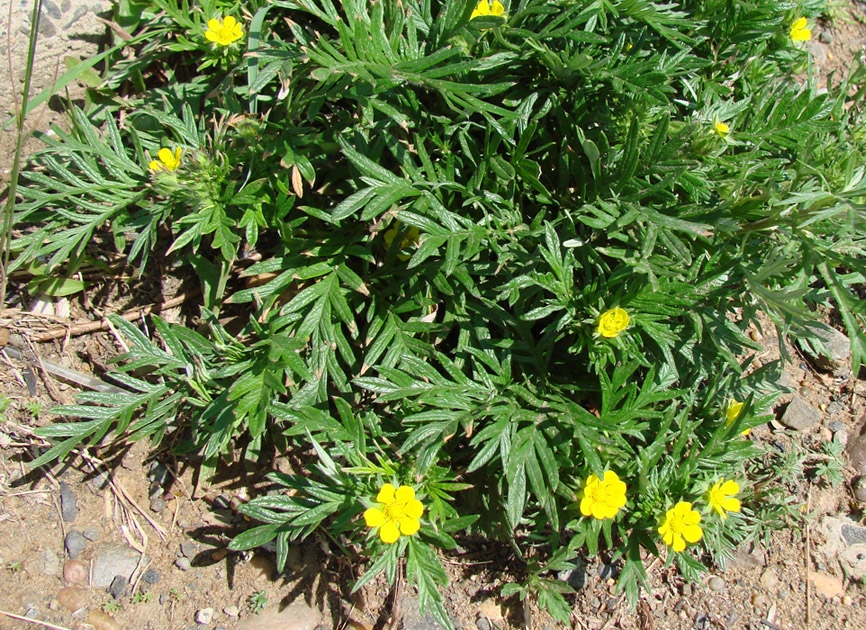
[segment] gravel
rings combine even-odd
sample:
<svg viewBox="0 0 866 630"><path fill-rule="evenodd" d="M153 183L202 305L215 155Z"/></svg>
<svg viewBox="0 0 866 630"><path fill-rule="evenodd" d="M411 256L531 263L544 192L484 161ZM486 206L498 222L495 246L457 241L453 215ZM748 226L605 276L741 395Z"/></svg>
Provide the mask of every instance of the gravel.
<svg viewBox="0 0 866 630"><path fill-rule="evenodd" d="M191 563L189 559L185 557L181 557L176 559L175 563L174 563L176 567L182 571L189 571L191 568Z"/></svg>
<svg viewBox="0 0 866 630"><path fill-rule="evenodd" d="M144 572L141 579L146 583L151 584L155 584L159 582L161 576L158 572L153 569L149 569Z"/></svg>
<svg viewBox="0 0 866 630"><path fill-rule="evenodd" d="M76 498L69 485L65 482L60 482L60 492L61 514L63 520L67 522L73 522L77 516L78 511Z"/></svg>
<svg viewBox="0 0 866 630"><path fill-rule="evenodd" d="M76 530L70 530L66 536L65 541L65 547L69 558L74 559L85 549L88 541L82 533Z"/></svg>

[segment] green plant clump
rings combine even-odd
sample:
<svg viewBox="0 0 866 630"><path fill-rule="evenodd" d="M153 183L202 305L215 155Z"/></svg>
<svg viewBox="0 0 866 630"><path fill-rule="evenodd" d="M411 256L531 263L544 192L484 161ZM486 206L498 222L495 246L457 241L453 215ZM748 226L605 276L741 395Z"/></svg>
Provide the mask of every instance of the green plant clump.
<svg viewBox="0 0 866 630"><path fill-rule="evenodd" d="M554 575L602 547L624 564L618 586L633 602L646 576L643 558L660 555L691 578L757 532L763 515L744 465L759 452L744 431L764 423L778 392L778 364L754 366L748 329L766 312L782 335L794 334L821 346L812 328L820 307L829 307L849 329L855 372L864 360L864 169L863 68L857 64L836 88L819 89L804 42L824 8L823 2L591 0L372 0L139 1L118 3L114 21L129 34L104 54L101 75L86 61L64 76L88 83L86 106L71 109L71 131L54 128L19 186L12 267L31 269L42 290L59 287L84 265L104 265L112 249L145 274L163 261L200 284L200 320L187 327L154 317L147 329L114 317L130 348L111 376L127 393L83 393L79 404L53 410L67 419L40 430L53 444L37 465L107 436L171 440L179 452L201 457L206 474L237 453L255 463L267 447L292 456L297 474L270 477L289 490L255 498L240 509L257 523L231 544L243 550L274 540L282 567L291 541L323 530L368 567L355 589L382 572L393 582L404 573L441 624L451 627L438 590L447 582L438 550L456 547L455 536L478 535L508 543L519 561L504 594L532 598L562 621L569 617L569 588Z"/></svg>

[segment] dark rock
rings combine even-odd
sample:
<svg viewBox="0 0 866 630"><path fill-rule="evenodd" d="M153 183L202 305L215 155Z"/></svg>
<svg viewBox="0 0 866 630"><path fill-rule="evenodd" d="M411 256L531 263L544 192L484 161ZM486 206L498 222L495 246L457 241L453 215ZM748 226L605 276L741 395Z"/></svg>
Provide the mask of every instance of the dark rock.
<svg viewBox="0 0 866 630"><path fill-rule="evenodd" d="M866 528L844 524L841 529L842 537L844 541L847 545L866 544Z"/></svg>
<svg viewBox="0 0 866 630"><path fill-rule="evenodd" d="M158 572L153 569L149 569L144 572L141 578L143 582L150 584L157 584L161 576Z"/></svg>
<svg viewBox="0 0 866 630"><path fill-rule="evenodd" d="M77 501L73 492L67 483L60 481L60 493L61 515L64 521L69 522L73 522L77 516Z"/></svg>
<svg viewBox="0 0 866 630"><path fill-rule="evenodd" d="M125 593L128 583L127 578L121 575L115 576L110 585L108 590L114 599L120 599Z"/></svg>
<svg viewBox="0 0 866 630"><path fill-rule="evenodd" d="M820 412L798 397L794 397L789 404L780 420L782 424L789 428L802 431L816 424L820 419Z"/></svg>
<svg viewBox="0 0 866 630"><path fill-rule="evenodd" d="M853 487L853 492L854 496L857 501L862 503L866 503L866 477L860 477L854 482Z"/></svg>
<svg viewBox="0 0 866 630"><path fill-rule="evenodd" d="M151 465L148 476L151 481L162 486L167 483L170 477L170 473L167 467L160 462L154 461Z"/></svg>
<svg viewBox="0 0 866 630"><path fill-rule="evenodd" d="M213 509L218 510L227 510L231 509L231 499L223 493L215 498L212 505Z"/></svg>
<svg viewBox="0 0 866 630"><path fill-rule="evenodd" d="M71 559L75 558L83 551L87 544L87 540L82 533L76 530L70 530L65 539L65 546L67 553Z"/></svg>

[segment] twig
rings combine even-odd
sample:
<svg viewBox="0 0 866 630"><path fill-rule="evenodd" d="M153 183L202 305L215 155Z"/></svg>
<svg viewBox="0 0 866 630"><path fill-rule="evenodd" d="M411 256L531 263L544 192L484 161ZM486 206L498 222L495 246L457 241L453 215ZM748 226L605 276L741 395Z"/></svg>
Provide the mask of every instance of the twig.
<svg viewBox="0 0 866 630"><path fill-rule="evenodd" d="M2 356L5 363L9 366L13 373L16 379L22 387L26 387L26 383L20 373L11 361L7 352L14 349L7 347L0 351L0 356Z"/></svg>
<svg viewBox="0 0 866 630"><path fill-rule="evenodd" d="M402 562L397 562L397 574L393 591L393 598L391 606L390 618L388 625L388 630L393 630L399 626L402 619L402 593L404 585L403 570Z"/></svg>
<svg viewBox="0 0 866 630"><path fill-rule="evenodd" d="M81 323L67 327L53 329L35 337L33 341L44 342L69 336L76 336L110 329L110 324L107 318L101 320ZM133 321L144 315L161 312L180 305L190 298L198 294L198 291L191 291L187 293L182 293L161 304L152 304L136 308L119 316L128 321Z"/></svg>
<svg viewBox="0 0 866 630"><path fill-rule="evenodd" d="M805 540L806 588L806 626L808 629L811 625L811 586L809 575L811 568L811 549L810 526L807 521L805 532L806 542ZM808 489L807 497L806 512L809 515L811 496L811 483Z"/></svg>
<svg viewBox="0 0 866 630"><path fill-rule="evenodd" d="M112 393L126 393L126 390L117 387L94 377L71 370L47 360L39 359L40 367L55 376L79 386L98 391ZM27 359L21 351L8 345L3 351L4 353L8 352L10 356L19 360L26 361Z"/></svg>
<svg viewBox="0 0 866 630"><path fill-rule="evenodd" d="M2 614L14 619L23 621L39 625L54 630L70 630L64 627L52 624L47 622L18 615L2 610L0 610L0 614Z"/></svg>

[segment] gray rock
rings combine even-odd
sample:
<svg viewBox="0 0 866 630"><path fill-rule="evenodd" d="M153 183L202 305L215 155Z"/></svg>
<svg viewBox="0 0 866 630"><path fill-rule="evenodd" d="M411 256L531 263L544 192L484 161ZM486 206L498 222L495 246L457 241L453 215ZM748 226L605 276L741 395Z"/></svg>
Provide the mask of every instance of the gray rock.
<svg viewBox="0 0 866 630"><path fill-rule="evenodd" d="M160 594L160 595L158 600L160 605L164 605L167 602L169 598L167 594L165 593Z"/></svg>
<svg viewBox="0 0 866 630"><path fill-rule="evenodd" d="M71 8L71 0L62 0L61 3L60 7L61 11L65 13L67 11Z"/></svg>
<svg viewBox="0 0 866 630"><path fill-rule="evenodd" d="M714 576L709 579L708 583L708 587L713 591L717 592L722 591L725 587L725 583L723 579L717 576Z"/></svg>
<svg viewBox="0 0 866 630"><path fill-rule="evenodd" d="M87 527L82 532L83 536L89 541L94 542L100 539L101 533L99 529L95 527Z"/></svg>
<svg viewBox="0 0 866 630"><path fill-rule="evenodd" d="M109 543L98 546L94 554L92 577L93 586L100 588L106 588L110 586L115 577L119 575L129 579L138 565L141 554L127 545L114 543ZM142 562L147 562L145 557Z"/></svg>
<svg viewBox="0 0 866 630"><path fill-rule="evenodd" d="M100 490L104 489L108 484L108 476L104 473L100 472L91 479L90 482L95 489Z"/></svg>
<svg viewBox="0 0 866 630"><path fill-rule="evenodd" d="M321 621L321 613L308 605L301 599L290 604L281 610L277 607L269 608L256 615L245 616L236 626L236 630L314 630ZM407 619L404 615L404 628L410 630L414 627L406 625Z"/></svg>
<svg viewBox="0 0 866 630"><path fill-rule="evenodd" d="M831 432L835 433L846 429L845 424L839 421L832 421L826 426Z"/></svg>
<svg viewBox="0 0 866 630"><path fill-rule="evenodd" d="M819 65L825 65L828 59L827 50L825 45L813 39L809 41L804 42L804 47L810 54L814 60L815 63Z"/></svg>
<svg viewBox="0 0 866 630"><path fill-rule="evenodd" d="M76 530L72 530L67 533L65 540L65 546L67 553L71 559L75 558L83 551L87 544L87 540L82 533Z"/></svg>
<svg viewBox="0 0 866 630"><path fill-rule="evenodd" d="M42 0L42 10L50 17L58 20L61 16L61 12L59 7L50 0Z"/></svg>
<svg viewBox="0 0 866 630"><path fill-rule="evenodd" d="M127 578L121 575L115 576L110 585L108 590L114 599L120 599L125 593L128 583Z"/></svg>
<svg viewBox="0 0 866 630"><path fill-rule="evenodd" d="M866 475L866 414L861 419L857 429L853 431L846 446L846 450L852 466L857 470L860 475Z"/></svg>
<svg viewBox="0 0 866 630"><path fill-rule="evenodd" d="M826 30L822 30L818 37L819 41L826 44L831 44L834 38L832 32Z"/></svg>
<svg viewBox="0 0 866 630"><path fill-rule="evenodd" d="M195 557L198 551L198 545L194 541L188 540L184 540L180 545L180 550L182 555L187 558L191 559Z"/></svg>
<svg viewBox="0 0 866 630"><path fill-rule="evenodd" d="M148 475L149 479L154 483L158 484L161 486L166 483L169 479L170 474L168 468L160 462L154 461L151 465Z"/></svg>
<svg viewBox="0 0 866 630"><path fill-rule="evenodd" d="M844 524L841 528L842 538L847 545L859 545L866 544L866 528L848 524Z"/></svg>
<svg viewBox="0 0 866 630"><path fill-rule="evenodd" d="M49 576L56 576L60 570L60 560L56 553L52 550L47 548L40 553L40 560L39 569L42 574Z"/></svg>
<svg viewBox="0 0 866 630"><path fill-rule="evenodd" d="M823 327L816 324L808 327L814 336L818 337L826 353L821 352L817 356L808 343L799 343L804 352L810 356L818 367L831 372L838 376L845 375L850 369L851 354L850 349L850 340L845 334L829 327ZM814 41L814 45L824 49L822 45Z"/></svg>
<svg viewBox="0 0 866 630"><path fill-rule="evenodd" d="M862 503L866 503L866 477L860 477L854 482L853 487L853 492L854 496L857 501Z"/></svg>
<svg viewBox="0 0 866 630"><path fill-rule="evenodd" d="M478 630L491 630L491 625L489 621L485 617L481 616L476 620L475 624Z"/></svg>
<svg viewBox="0 0 866 630"><path fill-rule="evenodd" d="M443 630L441 626L436 622L429 610L423 615L421 614L419 604L417 597L406 595L403 600L402 609L404 614L403 621L403 630Z"/></svg>
<svg viewBox="0 0 866 630"><path fill-rule="evenodd" d="M161 576L158 572L153 569L149 569L144 572L141 578L143 582L150 584L155 584L159 581Z"/></svg>
<svg viewBox="0 0 866 630"><path fill-rule="evenodd" d="M161 513L166 507L166 501L159 497L152 497L150 503L150 510L156 513Z"/></svg>
<svg viewBox="0 0 866 630"><path fill-rule="evenodd" d="M211 623L214 613L214 608L204 608L196 611L195 615L195 619L196 623L203 625L207 625Z"/></svg>
<svg viewBox="0 0 866 630"><path fill-rule="evenodd" d="M218 510L227 510L231 509L231 504L230 499L226 494L221 494L214 499L212 506L213 509Z"/></svg>
<svg viewBox="0 0 866 630"><path fill-rule="evenodd" d="M71 27L87 13L87 8L83 6L77 6L70 20L65 24L64 28L68 29Z"/></svg>
<svg viewBox="0 0 866 630"><path fill-rule="evenodd" d="M37 30L40 35L45 38L53 37L56 33L56 28L49 18L43 14L40 17L38 26Z"/></svg>
<svg viewBox="0 0 866 630"><path fill-rule="evenodd" d="M64 521L69 522L73 522L77 516L77 501L73 492L67 483L60 481L60 493L61 515Z"/></svg>
<svg viewBox="0 0 866 630"><path fill-rule="evenodd" d="M820 412L798 397L794 397L789 404L780 420L782 424L789 428L802 431L816 424L820 419Z"/></svg>
<svg viewBox="0 0 866 630"><path fill-rule="evenodd" d="M176 567L182 571L189 571L191 568L191 563L189 559L185 557L181 557L176 559L175 563L174 563Z"/></svg>

